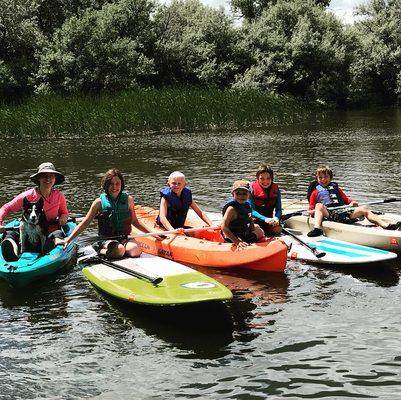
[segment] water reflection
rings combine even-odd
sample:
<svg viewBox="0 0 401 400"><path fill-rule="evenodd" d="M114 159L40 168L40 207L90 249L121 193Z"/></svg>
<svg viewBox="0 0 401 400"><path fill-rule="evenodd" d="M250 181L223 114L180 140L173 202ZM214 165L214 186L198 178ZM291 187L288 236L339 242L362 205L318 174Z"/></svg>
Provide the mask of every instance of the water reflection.
<svg viewBox="0 0 401 400"><path fill-rule="evenodd" d="M226 346L233 341L233 326L232 319L226 304L222 302L211 302L187 305L167 307L132 304L116 300L105 294L97 291L98 300L107 304L109 313L117 315L125 331L129 329L133 330L140 329L144 331L146 335L158 338L165 342L165 346L178 348L185 351L184 358L219 358L227 354ZM113 334L107 331L109 324L105 326L106 334Z"/></svg>
<svg viewBox="0 0 401 400"><path fill-rule="evenodd" d="M400 260L396 258L396 260L383 263L372 263L371 265L363 266L357 265L355 266L339 267L334 268L331 270L340 272L344 274L348 274L354 278L364 282L372 283L378 286L387 287L398 286L400 278L399 276L400 264Z"/></svg>

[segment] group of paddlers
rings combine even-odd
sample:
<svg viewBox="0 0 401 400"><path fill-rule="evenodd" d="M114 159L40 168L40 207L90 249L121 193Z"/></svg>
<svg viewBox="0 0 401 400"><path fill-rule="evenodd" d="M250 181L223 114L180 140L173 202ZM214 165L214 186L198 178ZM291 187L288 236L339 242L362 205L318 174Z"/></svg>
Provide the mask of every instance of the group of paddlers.
<svg viewBox="0 0 401 400"><path fill-rule="evenodd" d="M95 199L86 215L69 236L65 238L59 227L67 224L68 210L64 194L53 186L64 182L64 175L57 171L52 163L47 162L40 165L37 172L30 177L36 186L20 194L0 208L0 229L4 228L4 219L11 212L23 210L25 199L32 203L43 199L43 209L47 222L48 240L51 245L67 245L85 230L93 219L97 217L99 234L106 239L99 243L99 253L110 258L119 258L125 255L135 257L140 255L141 249L134 239L127 240L132 224L141 231L147 233L152 232L137 218L133 197L124 191L125 183L122 173L116 168L109 169L103 177L101 183L103 193ZM232 243L240 249L271 236L281 234L282 205L280 189L274 181L274 172L270 166L263 164L257 168L254 181L238 180L233 183L231 190L231 197L222 210L221 239ZM350 223L362 217L383 228L394 230L399 228L401 223L389 224L383 221L366 206L358 206L357 202L346 195L336 182L332 182L333 172L328 166L319 166L316 172L316 180L308 187L309 214L314 216L315 226L308 236L318 236L323 234L322 222L325 218L341 222ZM178 170L169 175L166 186L160 192L160 202L159 213L155 221L155 229L175 230L184 232L185 221L190 207L208 226L212 226L212 222L208 216L199 206L193 198L191 189L187 186L185 175ZM10 261L18 260L20 248L18 231L5 231L1 245L3 257ZM106 238L115 236L121 236L120 240ZM336 208L348 204L349 208ZM159 240L163 240L163 236L155 236Z"/></svg>

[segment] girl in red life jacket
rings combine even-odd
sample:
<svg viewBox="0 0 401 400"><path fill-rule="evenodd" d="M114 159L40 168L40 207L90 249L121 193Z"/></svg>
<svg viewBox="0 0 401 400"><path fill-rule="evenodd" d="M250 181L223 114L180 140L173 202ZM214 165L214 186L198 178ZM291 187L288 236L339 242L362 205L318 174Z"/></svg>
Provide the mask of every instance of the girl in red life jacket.
<svg viewBox="0 0 401 400"><path fill-rule="evenodd" d="M277 184L273 182L274 174L272 168L264 164L263 164L258 167L256 174L256 180L251 185L251 195L249 200L252 210L252 216L256 221L259 226L263 229L266 235L277 235L281 233L281 228L279 222L282 215L281 193Z"/></svg>

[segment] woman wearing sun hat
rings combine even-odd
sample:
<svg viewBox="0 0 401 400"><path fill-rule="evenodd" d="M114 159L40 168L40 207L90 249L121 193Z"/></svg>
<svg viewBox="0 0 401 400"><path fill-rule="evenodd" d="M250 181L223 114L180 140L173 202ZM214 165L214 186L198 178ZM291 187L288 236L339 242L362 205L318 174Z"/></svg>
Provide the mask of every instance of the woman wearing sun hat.
<svg viewBox="0 0 401 400"><path fill-rule="evenodd" d="M57 171L54 165L49 162L45 162L39 165L37 172L29 177L36 185L36 186L18 195L11 201L3 205L0 209L0 230L4 230L3 221L9 213L22 211L23 207L24 197L30 202L35 203L43 198L43 209L47 220L49 224L48 231L50 239L57 244L59 239L64 237L63 232L57 228L67 223L68 215L68 211L65 197L63 193L53 187L53 186L63 183L65 179L64 175ZM2 253L5 260L10 261L16 261L18 258L19 232L15 231L7 231L1 245Z"/></svg>

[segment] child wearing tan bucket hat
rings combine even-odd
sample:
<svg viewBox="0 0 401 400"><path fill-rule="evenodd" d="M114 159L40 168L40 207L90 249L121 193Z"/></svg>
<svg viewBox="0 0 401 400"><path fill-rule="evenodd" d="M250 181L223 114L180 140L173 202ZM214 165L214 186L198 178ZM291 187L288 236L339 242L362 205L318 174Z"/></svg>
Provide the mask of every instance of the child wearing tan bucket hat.
<svg viewBox="0 0 401 400"><path fill-rule="evenodd" d="M245 190L249 192L251 191L250 186L250 182L246 180L236 180L233 184L232 186L231 193L235 192L236 190L241 189Z"/></svg>
<svg viewBox="0 0 401 400"><path fill-rule="evenodd" d="M17 195L12 201L3 205L0 209L0 230L4 230L4 220L9 213L22 211L23 207L24 199L28 200L31 204L43 199L43 210L48 222L49 243L52 245L58 244L64 236L63 232L58 227L67 224L68 215L68 211L65 197L63 193L53 187L64 182L65 178L63 174L56 170L55 166L50 162L45 162L39 165L37 172L31 175L30 178L37 186ZM6 261L16 261L19 257L19 231L7 231L2 241L1 246L3 257Z"/></svg>
<svg viewBox="0 0 401 400"><path fill-rule="evenodd" d="M250 193L250 182L246 180L237 180L232 184L231 192L233 199L226 203L223 209L223 220L221 225L223 237L226 242L232 242L239 248L244 248L253 243L264 240L264 231L257 225L255 225L251 216L251 208L248 201Z"/></svg>

